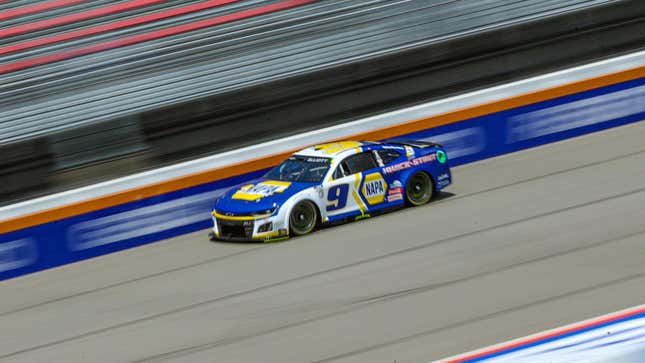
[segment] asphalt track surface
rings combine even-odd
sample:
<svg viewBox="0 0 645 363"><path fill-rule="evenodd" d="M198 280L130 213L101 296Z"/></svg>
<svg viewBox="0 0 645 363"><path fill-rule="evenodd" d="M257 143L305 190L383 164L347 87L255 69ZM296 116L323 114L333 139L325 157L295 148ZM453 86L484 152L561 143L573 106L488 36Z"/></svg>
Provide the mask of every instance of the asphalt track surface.
<svg viewBox="0 0 645 363"><path fill-rule="evenodd" d="M645 121L640 123L455 168L455 185L433 204L318 231L313 235L276 244L233 244L208 242L204 231L0 283L0 362L313 362L426 362L636 305L645 303Z"/></svg>

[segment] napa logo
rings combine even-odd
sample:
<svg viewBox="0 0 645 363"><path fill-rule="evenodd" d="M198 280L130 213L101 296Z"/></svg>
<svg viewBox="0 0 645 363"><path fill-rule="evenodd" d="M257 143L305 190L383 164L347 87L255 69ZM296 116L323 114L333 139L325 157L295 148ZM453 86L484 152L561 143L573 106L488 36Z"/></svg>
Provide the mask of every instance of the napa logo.
<svg viewBox="0 0 645 363"><path fill-rule="evenodd" d="M382 203L385 197L385 193L388 187L386 182L383 178L380 173L372 173L365 176L365 180L361 191L368 203L372 205Z"/></svg>
<svg viewBox="0 0 645 363"><path fill-rule="evenodd" d="M277 181L266 181L256 184L250 184L242 186L240 189L233 194L232 199L252 201L258 200L262 198L270 196L276 193L281 193L285 191L291 184L291 182Z"/></svg>

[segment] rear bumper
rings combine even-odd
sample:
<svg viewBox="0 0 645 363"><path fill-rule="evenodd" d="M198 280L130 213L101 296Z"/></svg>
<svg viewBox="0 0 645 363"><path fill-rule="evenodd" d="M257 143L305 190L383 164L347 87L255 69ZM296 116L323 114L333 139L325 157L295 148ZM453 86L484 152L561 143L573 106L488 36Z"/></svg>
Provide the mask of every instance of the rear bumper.
<svg viewBox="0 0 645 363"><path fill-rule="evenodd" d="M435 181L435 190L439 191L452 184L452 182L453 182L451 173L449 169L448 169L443 173L438 175Z"/></svg>

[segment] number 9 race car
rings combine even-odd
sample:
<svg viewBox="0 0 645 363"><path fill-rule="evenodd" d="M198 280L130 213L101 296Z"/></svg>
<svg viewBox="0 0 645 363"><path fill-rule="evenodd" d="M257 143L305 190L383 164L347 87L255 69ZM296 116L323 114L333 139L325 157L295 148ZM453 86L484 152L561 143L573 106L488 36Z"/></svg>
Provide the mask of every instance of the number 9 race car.
<svg viewBox="0 0 645 363"><path fill-rule="evenodd" d="M368 217L372 213L394 207L423 205L429 202L435 193L451 184L451 175L445 151L441 145L428 142L369 142L343 141L309 147L292 155L261 178L229 189L216 198L212 212L213 228L209 238L213 240L246 241L273 241L306 234L314 230L317 225Z"/></svg>

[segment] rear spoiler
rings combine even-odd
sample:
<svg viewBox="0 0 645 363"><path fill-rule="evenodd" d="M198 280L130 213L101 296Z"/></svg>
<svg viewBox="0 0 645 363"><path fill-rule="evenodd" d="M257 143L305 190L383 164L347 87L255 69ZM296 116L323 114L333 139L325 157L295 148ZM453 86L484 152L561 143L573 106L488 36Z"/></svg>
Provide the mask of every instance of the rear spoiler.
<svg viewBox="0 0 645 363"><path fill-rule="evenodd" d="M429 141L407 140L388 140L387 143L393 144L397 144L411 146L418 148L424 148L435 147L444 148L441 144Z"/></svg>

